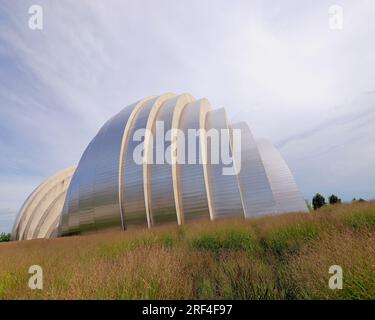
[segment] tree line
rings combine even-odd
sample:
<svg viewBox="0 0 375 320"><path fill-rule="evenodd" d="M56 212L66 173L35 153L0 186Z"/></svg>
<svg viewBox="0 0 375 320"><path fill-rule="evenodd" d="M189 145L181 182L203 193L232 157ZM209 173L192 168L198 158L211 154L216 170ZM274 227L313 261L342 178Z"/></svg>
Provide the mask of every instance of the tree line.
<svg viewBox="0 0 375 320"><path fill-rule="evenodd" d="M322 207L326 205L327 205L327 203L325 197L319 193L316 193L312 200L312 208L315 210L317 210ZM339 197L333 194L328 197L328 204L331 205L340 204L342 201ZM360 199L353 198L352 203L361 202L366 202L366 200L359 198Z"/></svg>

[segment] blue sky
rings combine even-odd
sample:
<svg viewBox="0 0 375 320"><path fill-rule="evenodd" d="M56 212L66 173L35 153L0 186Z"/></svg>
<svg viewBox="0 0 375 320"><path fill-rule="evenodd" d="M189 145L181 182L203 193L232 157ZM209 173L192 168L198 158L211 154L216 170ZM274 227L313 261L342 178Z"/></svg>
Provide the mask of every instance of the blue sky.
<svg viewBox="0 0 375 320"><path fill-rule="evenodd" d="M243 1L209 0L71 1L14 1L0 0L0 176L0 231L10 231L17 212L28 194L47 177L59 170L77 163L85 147L104 122L123 107L145 96L167 92L189 92L197 98L207 97L215 108L225 107L232 122L247 120L255 136L268 138L276 144L287 161L305 198L311 199L314 193L337 194L347 201L354 197L375 198L375 29L375 3L371 1L329 1L323 0ZM33 3L43 6L43 31L28 29L28 9ZM328 27L329 5L340 4L344 10L344 29L332 30Z"/></svg>

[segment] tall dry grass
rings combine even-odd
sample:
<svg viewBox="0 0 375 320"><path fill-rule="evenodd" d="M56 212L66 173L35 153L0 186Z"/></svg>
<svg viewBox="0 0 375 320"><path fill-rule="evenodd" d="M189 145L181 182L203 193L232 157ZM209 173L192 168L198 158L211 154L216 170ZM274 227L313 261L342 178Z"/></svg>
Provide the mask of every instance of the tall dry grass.
<svg viewBox="0 0 375 320"><path fill-rule="evenodd" d="M106 233L96 235L5 243L0 244L0 299L7 299L375 299L375 202L348 205L344 204L326 207L312 214L290 214L246 220L227 220L212 222L198 222L178 227L169 226L146 230ZM28 267L36 264L42 266L44 275L44 290L32 290L28 288ZM341 265L344 272L344 286L342 290L332 290L328 288L329 270L330 265Z"/></svg>

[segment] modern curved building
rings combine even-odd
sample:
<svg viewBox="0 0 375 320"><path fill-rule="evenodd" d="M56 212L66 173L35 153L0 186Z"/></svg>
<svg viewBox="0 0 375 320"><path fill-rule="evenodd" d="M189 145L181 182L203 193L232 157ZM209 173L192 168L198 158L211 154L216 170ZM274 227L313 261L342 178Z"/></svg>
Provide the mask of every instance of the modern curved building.
<svg viewBox="0 0 375 320"><path fill-rule="evenodd" d="M17 240L91 233L116 229L146 228L166 224L180 224L199 219L215 220L220 218L239 217L248 218L268 214L276 214L288 212L308 212L307 207L288 167L280 154L270 142L263 140L255 141L246 123L229 124L224 109L212 109L208 99L197 100L189 94L177 95L169 93L158 96L152 96L131 104L107 121L86 148L76 169L70 168L58 173L39 186L29 197L21 208L13 229L13 239Z"/></svg>
<svg viewBox="0 0 375 320"><path fill-rule="evenodd" d="M72 167L59 172L49 178L32 192L23 205L19 213L13 228L12 237L17 240L39 238L48 238L57 236L58 227L60 222L61 214L69 185L76 168Z"/></svg>

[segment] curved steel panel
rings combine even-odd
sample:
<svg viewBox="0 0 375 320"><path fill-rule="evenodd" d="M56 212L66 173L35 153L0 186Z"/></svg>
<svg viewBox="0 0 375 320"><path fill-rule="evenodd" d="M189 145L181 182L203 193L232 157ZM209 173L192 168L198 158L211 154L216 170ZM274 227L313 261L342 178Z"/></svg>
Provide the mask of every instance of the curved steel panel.
<svg viewBox="0 0 375 320"><path fill-rule="evenodd" d="M93 167L94 163L88 160L91 158L89 156L92 151L92 146L96 144L97 134L86 148L80 160L77 168L72 178L72 180L68 189L67 194L61 216L61 220L59 226L59 235L70 235L80 233L80 209L84 203L81 198L84 198L86 194L89 195L87 188L88 183L85 184L86 181L92 181L94 172ZM89 211L90 219L85 218L89 220L91 225L94 225L93 210Z"/></svg>
<svg viewBox="0 0 375 320"><path fill-rule="evenodd" d="M16 228L16 233L15 237L20 240L25 239L27 234L30 223L30 219L32 219L32 215L35 213L35 209L40 203L43 198L48 192L50 188L50 184L56 184L56 175L49 178L36 189L31 196L27 204L23 206L22 211L20 215L20 219Z"/></svg>
<svg viewBox="0 0 375 320"><path fill-rule="evenodd" d="M118 163L119 172L118 179L119 183L119 187L118 191L120 211L121 221L122 228L125 229L124 212L123 205L124 185L124 179L123 179L125 167L125 161L127 153L128 146L130 138L130 133L134 127L134 123L141 109L145 106L145 102L156 97L152 96L142 101L144 102L135 107L128 120L123 134L120 154L119 165Z"/></svg>
<svg viewBox="0 0 375 320"><path fill-rule="evenodd" d="M50 227L48 229L44 237L45 238L55 238L59 236L58 229L59 231L59 225L60 217L56 217L56 219L52 222Z"/></svg>
<svg viewBox="0 0 375 320"><path fill-rule="evenodd" d="M95 137L90 143L81 159L71 185L64 208L63 213L61 232L64 235L78 233L83 233L112 228L122 229L122 221L119 192L120 158L123 151L124 134L129 118L141 108L149 98L147 98L126 107L116 115L106 122Z"/></svg>
<svg viewBox="0 0 375 320"><path fill-rule="evenodd" d="M21 232L20 231L22 224L24 224L24 220L26 219L26 215L24 213L26 209L30 204L41 189L42 189L43 183L42 183L32 191L32 192L27 198L21 207L18 213L12 229L11 236L12 234L12 240L16 240L18 239Z"/></svg>
<svg viewBox="0 0 375 320"><path fill-rule="evenodd" d="M29 239L33 238L34 233L39 234L38 224L42 218L45 213L47 213L50 206L61 194L66 192L66 188L63 179L62 181L58 181L52 185L40 200L36 206L31 214L27 224L22 238Z"/></svg>
<svg viewBox="0 0 375 320"><path fill-rule="evenodd" d="M251 132L247 124L242 122L231 125L232 129L236 129L241 130L241 153L234 152L234 158L236 162L240 161L241 163L236 166L241 168L238 175L240 190L243 202L245 215L246 218L267 214L271 214L276 212L276 206L272 190L262 161L256 144Z"/></svg>
<svg viewBox="0 0 375 320"><path fill-rule="evenodd" d="M181 185L180 180L179 166L177 162L177 156L178 136L180 119L183 111L187 104L180 104L176 105L173 112L171 130L171 155L172 171L173 191L177 216L177 221L178 225L181 225L183 221L182 204L181 193L180 189ZM195 98L191 97L191 101L188 102L193 102Z"/></svg>
<svg viewBox="0 0 375 320"><path fill-rule="evenodd" d="M209 112L206 116L205 126L207 135L206 139L207 165L209 186L213 212L212 214L213 218L242 217L244 216L242 201L240 193L237 174L234 169L234 164L231 143L230 131L228 125L225 110L221 108ZM225 175L223 170L233 168L232 174ZM225 163L227 159L223 159L223 155L227 155L231 163Z"/></svg>
<svg viewBox="0 0 375 320"><path fill-rule="evenodd" d="M32 238L47 238L47 231L53 226L57 227L56 220L59 221L63 206L65 201L67 188L57 196L57 197L51 204L40 219L38 223L32 236Z"/></svg>
<svg viewBox="0 0 375 320"><path fill-rule="evenodd" d="M20 211L12 232L12 238L15 240L32 239L46 236L39 231L42 229L51 228L51 221L60 218L62 203L74 172L75 168L68 168L50 177L37 188L33 192L28 198ZM52 210L54 208L57 210Z"/></svg>
<svg viewBox="0 0 375 320"><path fill-rule="evenodd" d="M172 157L172 148L171 144L172 135L171 131L174 111L184 106L195 99L186 93L170 99L161 107L157 116L153 122L151 131L154 138L152 143L149 147L149 154L152 155L152 163L145 164L144 178L145 186L145 196L148 201L148 209L150 216L151 224L154 225L177 222L177 213L174 195L173 184L172 167L171 163ZM157 130L161 130L161 126L163 131L163 140L158 139L162 137L157 137ZM168 139L165 138L168 134Z"/></svg>
<svg viewBox="0 0 375 320"><path fill-rule="evenodd" d="M143 165L136 162L134 156L143 141L143 147L144 149L150 141L144 135L142 141L137 141L133 138L135 133L146 129L148 124L148 120L150 112L157 113L157 111L166 100L174 96L173 94L168 93L152 99L146 102L142 110L139 112L129 133L129 139L125 157L124 155L123 176L123 187L121 200L124 228L143 226L150 226L149 217L147 217L144 188Z"/></svg>
<svg viewBox="0 0 375 320"><path fill-rule="evenodd" d="M292 212L308 212L306 204L297 186L290 170L278 150L267 140L262 139L257 141L258 149L264 165L265 169L274 197L278 214L279 213Z"/></svg>
<svg viewBox="0 0 375 320"><path fill-rule="evenodd" d="M200 100L187 104L182 112L179 123L179 128L184 134L184 139L177 139L176 145L176 149L178 153L176 167L176 183L178 184L181 220L181 222L210 217L204 174L204 169L202 164L201 143L201 135L196 135L194 139L188 139L188 129L198 130L197 131L201 129L201 112L206 112L207 105L205 100ZM189 153L192 159L191 163L189 163Z"/></svg>
<svg viewBox="0 0 375 320"><path fill-rule="evenodd" d="M114 228L122 228L122 223L119 200L119 166L121 147L123 140L123 135L128 121L133 111L138 112L144 105L148 99L136 103L124 109L112 120L104 134L100 151L100 155L98 155L95 170L94 191L92 195L96 228L101 229Z"/></svg>

